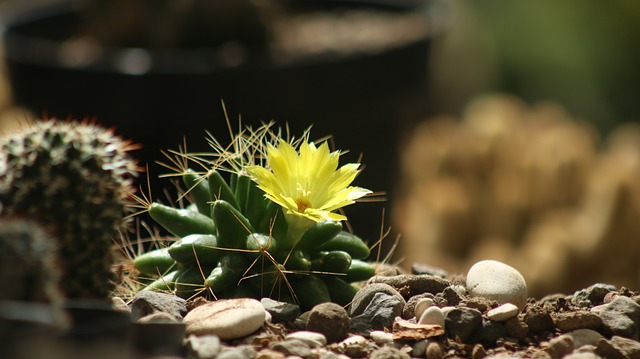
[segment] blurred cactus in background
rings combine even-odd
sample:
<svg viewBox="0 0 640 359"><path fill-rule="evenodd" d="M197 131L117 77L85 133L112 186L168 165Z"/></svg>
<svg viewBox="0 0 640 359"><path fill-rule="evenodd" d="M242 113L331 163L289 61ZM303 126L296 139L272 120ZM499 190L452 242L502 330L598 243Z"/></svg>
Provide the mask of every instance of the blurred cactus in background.
<svg viewBox="0 0 640 359"><path fill-rule="evenodd" d="M560 106L548 103L530 107L516 98L503 96L485 96L470 103L460 120L452 117L434 118L424 122L416 131L404 154L402 161L403 194L396 200L395 224L403 234L404 253L408 267L415 261L439 266L452 271L460 271L480 259L492 258L521 267L534 296L554 291L572 291L594 282L606 282L633 287L640 285L640 267L634 259L640 254L640 192L640 128L634 124L620 127L602 141L590 123L573 118Z"/></svg>
<svg viewBox="0 0 640 359"><path fill-rule="evenodd" d="M136 172L136 166L127 153L131 146L108 130L87 122L82 123L52 119L33 123L14 134L0 137L0 202L3 207L3 216L21 216L41 223L50 228L57 241L62 269L61 286L66 297L81 299L107 299L112 290L113 239L121 227L125 216L128 196L133 191L132 178Z"/></svg>

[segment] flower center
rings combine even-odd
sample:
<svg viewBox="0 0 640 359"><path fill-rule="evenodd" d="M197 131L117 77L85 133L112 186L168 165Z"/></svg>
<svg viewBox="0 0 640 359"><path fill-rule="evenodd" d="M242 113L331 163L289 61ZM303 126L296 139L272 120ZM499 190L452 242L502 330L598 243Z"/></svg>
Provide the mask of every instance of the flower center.
<svg viewBox="0 0 640 359"><path fill-rule="evenodd" d="M303 213L307 210L306 209L310 208L313 206L312 205L308 199L304 198L297 198L295 201L296 205L297 203L297 208L298 212Z"/></svg>

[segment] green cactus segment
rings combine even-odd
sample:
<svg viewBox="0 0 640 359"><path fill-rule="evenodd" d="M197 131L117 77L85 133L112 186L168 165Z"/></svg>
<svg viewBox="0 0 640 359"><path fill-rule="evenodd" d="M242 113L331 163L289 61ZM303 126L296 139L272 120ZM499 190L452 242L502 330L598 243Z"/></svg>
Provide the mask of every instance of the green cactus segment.
<svg viewBox="0 0 640 359"><path fill-rule="evenodd" d="M227 290L238 285L238 283L244 273L244 269L247 265L245 256L241 253L229 253L220 260L217 267L213 269L204 282L204 286L211 288L214 294Z"/></svg>
<svg viewBox="0 0 640 359"><path fill-rule="evenodd" d="M62 273L61 288L66 297L78 299L108 299L114 287L115 275L112 270L115 252L113 239L126 225L125 219L130 203L130 194L135 192L132 181L139 169L128 153L132 144L114 135L113 130L104 129L92 123L53 120L35 122L10 135L0 137L0 202L3 208L3 216L19 216L32 219L51 229L58 248Z"/></svg>
<svg viewBox="0 0 640 359"><path fill-rule="evenodd" d="M333 301L338 304L344 306L348 305L352 300L358 289L343 279L343 276L323 276L322 279L325 283L327 287L332 300Z"/></svg>
<svg viewBox="0 0 640 359"><path fill-rule="evenodd" d="M168 253L173 260L185 266L198 265L215 265L221 257L229 252L218 246L218 241L216 235L198 234L193 234L184 237L173 243L168 249Z"/></svg>
<svg viewBox="0 0 640 359"><path fill-rule="evenodd" d="M183 181L191 198L193 203L197 206L198 212L209 217L211 214L211 195L209 187L209 183L207 179L200 175L199 175L192 171L188 171L183 176Z"/></svg>
<svg viewBox="0 0 640 359"><path fill-rule="evenodd" d="M213 218L217 226L217 232L219 245L226 248L241 248L241 246L248 234L254 233L255 231L246 217L228 202L223 200L216 200L213 205Z"/></svg>
<svg viewBox="0 0 640 359"><path fill-rule="evenodd" d="M375 275L376 271L375 265L356 259L352 259L351 264L346 273L346 277L343 278L348 282L356 282L366 280L370 278Z"/></svg>
<svg viewBox="0 0 640 359"><path fill-rule="evenodd" d="M316 305L326 302L330 302L332 299L328 288L325 282L316 275L310 274L298 280L292 280L291 283L296 297L301 307L306 308L311 308Z"/></svg>
<svg viewBox="0 0 640 359"><path fill-rule="evenodd" d="M332 221L320 221L322 222L313 223L310 228L306 231L296 245L296 248L301 250L310 252L312 251L316 251L324 244L337 236L342 230L342 225L340 222Z"/></svg>
<svg viewBox="0 0 640 359"><path fill-rule="evenodd" d="M352 258L359 259L364 259L368 257L370 253L368 246L364 243L362 239L350 232L342 231L332 239L321 245L319 249L323 251L341 250L350 254Z"/></svg>
<svg viewBox="0 0 640 359"><path fill-rule="evenodd" d="M212 203L218 200L223 200L230 204L237 210L241 209L240 208L233 191L231 189L220 173L217 171L212 171L209 175L209 188L211 197L210 199Z"/></svg>
<svg viewBox="0 0 640 359"><path fill-rule="evenodd" d="M193 171L187 171L182 177L187 189L191 188L189 199L193 202L187 209L177 209L154 203L149 208L150 216L171 233L181 238L168 247L168 254L176 265L169 268L165 253L148 254L149 258L142 256L139 260L146 264L144 273L157 275L162 267L167 271L177 269L147 286L148 289L171 290L185 299L197 295L209 295L218 298L229 298L238 296L269 297L298 303L306 311L316 304L333 300L344 305L350 301L355 292L349 278L366 279L374 273L376 269L363 262L351 258L366 258L370 250L359 237L343 231L342 223L334 221L324 221L312 224L296 243L292 241L287 220L281 206L265 197L264 193L247 175L232 173L230 186L217 171L210 172L206 182Z"/></svg>
<svg viewBox="0 0 640 359"><path fill-rule="evenodd" d="M180 237L192 234L216 234L216 229L215 222L209 217L198 212L195 212L188 209L181 209L171 207L157 203L152 203L148 211L150 216L159 224L169 232L174 235Z"/></svg>
<svg viewBox="0 0 640 359"><path fill-rule="evenodd" d="M169 248L162 248L153 250L137 256L134 260L134 268L144 275L155 276L166 273L173 268L176 264L169 252Z"/></svg>

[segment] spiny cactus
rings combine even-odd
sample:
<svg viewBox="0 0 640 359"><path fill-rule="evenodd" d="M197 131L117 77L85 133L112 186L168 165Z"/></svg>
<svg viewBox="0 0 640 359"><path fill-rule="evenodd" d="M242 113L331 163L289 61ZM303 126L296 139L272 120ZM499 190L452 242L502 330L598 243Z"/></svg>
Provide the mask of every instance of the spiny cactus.
<svg viewBox="0 0 640 359"><path fill-rule="evenodd" d="M6 215L17 215L34 219L50 227L58 241L62 270L61 286L65 295L70 298L85 298L106 299L112 290L112 239L123 223L128 196L132 189L132 179L136 172L136 166L126 152L132 147L109 130L87 122L63 121L53 119L32 123L17 133L0 138L0 202Z"/></svg>
<svg viewBox="0 0 640 359"><path fill-rule="evenodd" d="M350 282L365 280L375 274L375 266L364 261L371 251L360 237L343 230L341 221L347 217L332 212L371 192L349 185L358 173L358 164L349 164L337 169L339 152L329 152L326 143L317 148L305 138L292 144L275 136L269 141L249 129L249 135L235 137L235 150L215 152L211 168L200 174L185 168L180 173L188 191L190 205L181 209L155 203L147 203L148 212L155 221L179 239L167 247L147 252L134 259L134 266L152 281L146 289L169 290L185 298L206 293L218 298L238 297L272 297L298 303L305 309L322 302L333 301L346 306L357 290ZM281 156L288 157L284 166L288 170L283 173L276 160ZM192 157L181 154L180 158L189 158L203 164L202 154ZM221 172L227 165L230 171L229 181L225 180ZM267 157L267 166L256 165ZM272 181L279 181L283 185L275 185ZM219 150L226 147L213 146ZM292 191L287 191L285 182Z"/></svg>
<svg viewBox="0 0 640 359"><path fill-rule="evenodd" d="M3 283L0 292L0 300L5 300L59 304L61 300L61 294L58 285L60 274L59 268L56 267L57 250L55 241L37 224L31 221L15 218L0 218L0 282Z"/></svg>

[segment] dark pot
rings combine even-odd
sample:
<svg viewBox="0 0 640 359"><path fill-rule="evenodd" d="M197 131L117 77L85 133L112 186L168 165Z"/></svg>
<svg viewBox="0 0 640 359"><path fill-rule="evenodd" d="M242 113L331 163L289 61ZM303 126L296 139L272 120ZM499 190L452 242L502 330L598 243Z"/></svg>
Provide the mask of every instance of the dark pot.
<svg viewBox="0 0 640 359"><path fill-rule="evenodd" d="M159 355L168 356L173 355L178 356L183 354L183 342L185 338L185 332L186 326L184 323L172 322L152 322L142 323L138 322L133 324L132 342L135 349L140 352L146 355L161 356Z"/></svg>
<svg viewBox="0 0 640 359"><path fill-rule="evenodd" d="M108 343L125 351L130 341L132 321L130 314L113 309L109 303L105 301L95 300L70 300L65 303L64 308L69 317L71 325L70 328L65 335L65 339L74 344L81 345L90 345Z"/></svg>
<svg viewBox="0 0 640 359"><path fill-rule="evenodd" d="M308 61L285 65L276 65L264 59L255 59L237 67L222 66L216 49L152 49L106 48L97 57L84 61L69 61L68 53L87 49L70 49L64 42L77 31L80 23L71 1L56 1L46 6L3 9L0 28L4 27L3 36L6 60L13 94L17 103L40 113L62 117L93 117L106 126L114 126L121 135L143 145L136 155L144 162L150 163L152 179L163 171L152 162L164 159L159 150L176 149L186 135L190 152L208 150L204 137L206 129L224 143L229 136L220 101L224 99L232 125L236 124L240 113L244 124L260 125L260 121L274 119L283 126L286 121L296 136L313 124L312 139L333 135L337 148L350 150L345 160L356 161L361 152L366 167L355 184L376 191L391 192L397 167L397 149L403 132L426 114L426 91L428 56L431 36L427 35L417 41L399 44L382 52ZM382 205L359 205L357 210L347 212L356 232L371 240L377 239ZM327 7L350 6L383 8L389 11L423 11L424 1L318 1L306 1Z"/></svg>

